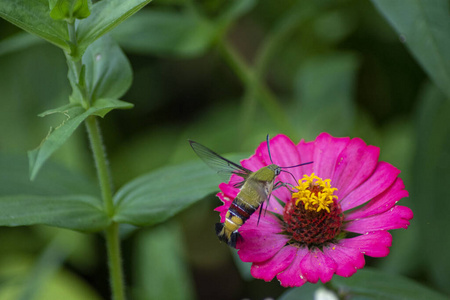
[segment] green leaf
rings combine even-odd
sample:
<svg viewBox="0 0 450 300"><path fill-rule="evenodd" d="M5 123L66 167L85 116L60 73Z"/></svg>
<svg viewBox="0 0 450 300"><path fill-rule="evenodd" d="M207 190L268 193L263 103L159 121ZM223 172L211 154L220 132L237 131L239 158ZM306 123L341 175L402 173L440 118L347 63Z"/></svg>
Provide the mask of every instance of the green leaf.
<svg viewBox="0 0 450 300"><path fill-rule="evenodd" d="M215 29L213 24L197 15L190 10L180 12L168 11L151 11L149 10L140 12L116 29L112 33L116 40L126 49L137 53L150 54L186 56L195 56L203 54L210 46L213 41L215 34Z"/></svg>
<svg viewBox="0 0 450 300"><path fill-rule="evenodd" d="M412 280L400 276L377 271L368 267L359 271L354 275L348 278L338 276L334 276L331 282L331 286L338 291L339 295L335 299L369 300L369 299L390 300L443 300L448 298L425 287ZM311 297L305 297L305 288L310 293L314 285L307 285L306 287L294 288L284 294L279 298L280 300L303 299L314 299ZM317 289L314 295L317 296ZM321 288L316 286L315 288Z"/></svg>
<svg viewBox="0 0 450 300"><path fill-rule="evenodd" d="M88 195L45 196L27 195L14 195L10 196L0 196L0 226L17 226L41 224L81 231L91 232L101 230L108 226L109 222L107 215L103 212L101 202L99 198Z"/></svg>
<svg viewBox="0 0 450 300"><path fill-rule="evenodd" d="M29 168L27 156L11 155L0 153L0 196L23 194L28 194L46 196L51 196L82 193L94 196L99 196L100 192L95 180L93 180L50 162L42 169L40 176L33 181L29 181Z"/></svg>
<svg viewBox="0 0 450 300"><path fill-rule="evenodd" d="M251 269L252 263L250 262L243 262L239 256L237 251L232 250L230 249L234 264L236 267L238 271L241 278L246 281L250 281L255 279L251 274Z"/></svg>
<svg viewBox="0 0 450 300"><path fill-rule="evenodd" d="M98 300L102 299L88 282L78 274L63 268L58 268L53 261L60 259L62 252L55 251L45 253L36 263L36 254L25 254L17 252L9 254L3 254L0 275L2 279L2 283L0 291L0 299L5 300L32 300L53 299L76 300L85 299L94 300ZM37 289L33 291L28 289L30 284L36 285ZM65 233L68 233L66 229Z"/></svg>
<svg viewBox="0 0 450 300"><path fill-rule="evenodd" d="M0 0L0 16L8 21L25 30L44 39L69 52L70 48L68 43L69 38L67 22L54 20L50 17L50 12L48 2L47 0L36 0L32 1L22 0Z"/></svg>
<svg viewBox="0 0 450 300"><path fill-rule="evenodd" d="M337 276L333 278L332 283L336 286L342 294L351 294L355 295L350 299L358 300L362 299L409 300L420 300L424 299L431 300L443 300L448 298L432 290L427 288L412 280L401 276L378 271L374 269L366 268L364 270L360 270L354 275L348 278L341 277Z"/></svg>
<svg viewBox="0 0 450 300"><path fill-rule="evenodd" d="M138 11L152 0L130 0L126 1L120 0L104 0L95 3L92 7L91 11L91 15L87 18L80 21L77 28L77 35L80 55L82 55L85 49L96 40Z"/></svg>
<svg viewBox="0 0 450 300"><path fill-rule="evenodd" d="M296 90L297 108L290 110L296 113L294 117L296 120L300 131L311 134L311 139L321 132L326 131L336 135L345 135L352 127L354 119L354 109L352 102L354 94L356 73L359 63L357 58L354 54L348 53L341 53L337 54L320 56L309 59L304 63L299 71L294 84ZM319 107L320 109L320 114L316 114ZM320 85L316 84L320 81Z"/></svg>
<svg viewBox="0 0 450 300"><path fill-rule="evenodd" d="M133 256L135 262L136 286L132 289L136 292L132 299L195 299L194 294L193 281L184 258L184 249L182 232L179 227L173 224L167 225L159 226L151 230L143 231L138 234L134 248L136 250Z"/></svg>
<svg viewBox="0 0 450 300"><path fill-rule="evenodd" d="M45 112L40 115L41 117L56 113L64 115L65 119L56 129L51 128L46 138L42 141L40 146L32 151L28 151L28 155L30 163L30 179L34 180L39 170L50 156L61 147L77 128L85 119L91 115L97 115L103 117L107 113L113 109L122 109L131 108L132 104L122 101L114 99L98 99L91 108L87 110L76 104L70 104L54 109Z"/></svg>
<svg viewBox="0 0 450 300"><path fill-rule="evenodd" d="M88 48L83 56L82 61L86 68L85 79L87 92L90 100L94 101L100 98L113 98L118 99L126 92L131 85L132 79L132 72L130 64L128 60L116 43L108 36L104 36L91 44Z"/></svg>
<svg viewBox="0 0 450 300"><path fill-rule="evenodd" d="M415 164L413 157L415 151L416 137L416 130L413 123L409 118L404 120L391 121L388 126L383 126L382 137L381 143L375 142L382 149L380 157L380 160L389 162L401 171L401 177L408 191L411 193L412 184L411 180L414 175L412 169ZM423 260L417 258L424 257L420 248L422 236L418 229L419 226L411 226L407 231L395 231L391 232L393 237L390 254L377 262L377 266L387 272L401 274L413 274L423 266ZM412 199L412 193L409 198L403 200L398 204L407 206L414 205L415 199ZM417 225L417 221L414 217L413 225ZM414 213L416 218L416 210L411 206ZM360 127L361 132L368 132Z"/></svg>
<svg viewBox="0 0 450 300"><path fill-rule="evenodd" d="M324 289L324 287L320 285L310 284L311 283L306 283L306 284L302 286L297 288L293 288L289 289L281 295L278 299L279 300L301 300L322 299L327 299L329 298L321 298L317 297L316 293L319 293L321 289ZM335 299L338 299L337 296ZM334 299L334 298L330 298L330 299Z"/></svg>
<svg viewBox="0 0 450 300"><path fill-rule="evenodd" d="M445 94L450 98L450 22L449 11L450 9L448 0L417 0L413 1L393 0L371 0L374 4L397 32L402 40L428 75Z"/></svg>
<svg viewBox="0 0 450 300"><path fill-rule="evenodd" d="M21 32L0 41L0 56L14 53L30 48L30 47L44 42L42 39L34 35L32 35L26 32Z"/></svg>
<svg viewBox="0 0 450 300"><path fill-rule="evenodd" d="M87 18L90 14L90 8L93 3L89 0L49 0L50 8L51 10L50 15L53 19L58 20L66 20L71 22L75 19L82 19Z"/></svg>
<svg viewBox="0 0 450 300"><path fill-rule="evenodd" d="M80 124L83 121L95 111L91 108L87 111L82 107L77 105L69 104L56 109L50 110L41 114L40 116L44 116L55 113L60 113L64 115L66 119L57 127L54 129L51 128L46 138L44 139L39 147L33 150L28 152L30 163L30 179L32 180L36 177L37 173L44 163L51 155L55 151L60 148Z"/></svg>
<svg viewBox="0 0 450 300"><path fill-rule="evenodd" d="M17 299L24 300L32 299L34 295L38 294L40 289L45 283L48 280L55 275L56 271L61 268L70 251L68 246L61 243L62 238L58 238L67 232L65 231L51 241L37 259L37 261L31 269L22 287L22 291Z"/></svg>
<svg viewBox="0 0 450 300"><path fill-rule="evenodd" d="M258 2L255 0L233 0L235 1L230 1L230 5L226 8L219 18L219 22L223 22L229 25L230 24L247 13L253 9Z"/></svg>
<svg viewBox="0 0 450 300"><path fill-rule="evenodd" d="M93 108L97 109L99 109L92 113L103 118L107 113L114 109L129 109L133 108L134 104L115 99L112 99L103 98L96 100L93 105Z"/></svg>
<svg viewBox="0 0 450 300"><path fill-rule="evenodd" d="M137 178L123 186L114 196L114 200L117 206L114 221L122 223L127 223L139 226L148 226L157 224L162 222L173 216L195 202L218 189L219 178L201 161L197 161L178 165L162 168Z"/></svg>
<svg viewBox="0 0 450 300"><path fill-rule="evenodd" d="M448 219L448 211L450 211L450 202L446 196L442 194L441 189L435 187L446 187L450 181L450 162L448 150L450 146L450 124L449 120L450 110L450 99L433 85L428 85L422 94L417 109L417 116L415 124L416 141L412 169L411 201L415 212L415 221L418 226L418 235L421 239L419 245L419 253L428 253L420 258L424 261L432 281L443 290L450 294L450 272L450 257L442 249L450 248L450 241L445 234L435 234L450 232L450 223Z"/></svg>

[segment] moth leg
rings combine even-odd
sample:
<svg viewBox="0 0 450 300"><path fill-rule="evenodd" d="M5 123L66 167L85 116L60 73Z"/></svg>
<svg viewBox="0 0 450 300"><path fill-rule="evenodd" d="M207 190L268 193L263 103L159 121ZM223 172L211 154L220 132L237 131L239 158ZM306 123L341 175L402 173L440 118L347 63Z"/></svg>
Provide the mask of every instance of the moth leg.
<svg viewBox="0 0 450 300"><path fill-rule="evenodd" d="M262 208L265 202L266 202L267 202L265 211L264 212L264 216L266 215L267 209L269 202L270 196L271 198L271 192L268 196L266 201L265 200L261 206L261 209L259 213L258 223L259 225L259 219L261 215ZM276 182L272 189L272 191L277 189L286 185L284 182L280 181Z"/></svg>
<svg viewBox="0 0 450 300"><path fill-rule="evenodd" d="M281 181L277 181L279 182L276 182L272 189L272 191L282 187L287 187L291 193L292 192L293 192L291 188L295 188L292 184L283 182ZM265 201L261 204L258 216L257 226L259 223L263 209L264 203L266 203L267 201L266 208L264 211L264 217L266 214L269 200L271 196L271 192L268 196L266 201Z"/></svg>
<svg viewBox="0 0 450 300"><path fill-rule="evenodd" d="M292 193L294 192L295 186L289 183L286 183L284 182L279 181L274 185L273 190L275 190L281 187L285 187Z"/></svg>
<svg viewBox="0 0 450 300"><path fill-rule="evenodd" d="M258 227L259 223L263 209L264 203L267 201L264 201L261 205L259 209L258 219L257 224ZM266 211L267 209L267 204L266 206Z"/></svg>
<svg viewBox="0 0 450 300"><path fill-rule="evenodd" d="M287 185L288 184L281 181L277 181L279 182L275 182L277 183L274 185L272 190L275 190L279 188Z"/></svg>

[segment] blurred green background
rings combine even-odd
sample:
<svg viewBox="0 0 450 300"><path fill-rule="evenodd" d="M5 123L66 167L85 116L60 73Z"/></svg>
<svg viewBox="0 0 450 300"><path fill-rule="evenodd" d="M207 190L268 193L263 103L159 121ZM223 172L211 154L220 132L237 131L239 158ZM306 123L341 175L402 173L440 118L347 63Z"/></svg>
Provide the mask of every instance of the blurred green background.
<svg viewBox="0 0 450 300"><path fill-rule="evenodd" d="M394 274L402 274L445 294L450 295L449 221L450 197L439 189L450 181L450 95L442 87L450 74L439 74L427 64L426 58L435 54L429 45L423 45L424 60L418 62L408 47L409 38L397 33L374 5L385 1L342 0L338 1L254 1L206 0L200 1L156 0L111 32L130 60L134 74L133 86L122 99L135 104L135 109L110 113L101 123L115 186L119 187L137 176L162 166L175 164L196 158L186 139L196 140L220 153L251 153L267 134L285 133L295 142L301 139L311 140L324 131L336 136L361 137L367 143L381 147L381 158L402 170L401 175L411 196L400 203L412 207L415 216L409 229L395 231L391 253L387 258L367 259L367 264ZM235 262L232 251L217 241L213 228L219 217L213 210L221 202L212 194L162 225L137 231L131 227L123 228L126 279L133 299L229 299L277 297L285 291L276 281L269 283L249 278L247 266ZM62 119L54 116L39 118L38 113L67 103L70 88L66 77L67 69L63 52L0 19L0 129L0 148L3 164L2 176L8 176L7 161L27 177L26 152L38 146L51 126L57 126ZM37 273L40 279L30 288L40 300L49 292L56 300L61 294L67 299L101 299L109 296L103 240L100 234L84 235L61 229L33 225L34 227L0 228L0 300L27 294L23 289ZM43 169L64 168L89 176L92 185L96 184L95 172L83 125L52 158L53 162ZM450 38L448 19L440 32Z"/></svg>

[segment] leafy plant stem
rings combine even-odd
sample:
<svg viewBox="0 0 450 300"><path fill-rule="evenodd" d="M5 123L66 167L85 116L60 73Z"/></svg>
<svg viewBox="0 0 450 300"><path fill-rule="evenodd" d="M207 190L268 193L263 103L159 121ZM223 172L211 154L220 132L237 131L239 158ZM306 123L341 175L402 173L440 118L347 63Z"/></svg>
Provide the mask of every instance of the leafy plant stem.
<svg viewBox="0 0 450 300"><path fill-rule="evenodd" d="M100 131L97 120L95 116L89 116L85 121L95 162L101 190L102 196L104 203L105 211L110 218L114 215L114 208L112 196L112 186L105 153ZM113 299L117 300L121 300L125 299L123 276L123 271L121 261L121 257L119 233L119 224L114 222L106 229L105 235L107 251L108 253L108 262L110 277L110 282L112 291Z"/></svg>
<svg viewBox="0 0 450 300"><path fill-rule="evenodd" d="M114 213L114 207L112 197L112 186L105 153L103 145L99 126L97 120L95 116L92 115L87 118L85 122L87 129L92 150L97 171L97 175L99 180L102 197L105 210L106 214L110 217L112 217Z"/></svg>
<svg viewBox="0 0 450 300"><path fill-rule="evenodd" d="M96 116L92 115L86 118L85 122L96 168L105 212L111 219L114 214L114 207L112 195L113 189L104 146L102 140L101 133ZM112 299L117 300L125 300L125 295L122 264L121 261L121 254L119 232L119 223L113 222L105 231L106 246L108 255L108 265L109 269ZM74 84L80 89L83 107L86 109L90 106L90 100L86 92L84 81L84 77L82 73L83 65L81 60L76 58L78 50L78 45L75 26L74 22L68 22L68 28L71 45L71 53L66 53L69 67L69 72L73 73L76 82Z"/></svg>
<svg viewBox="0 0 450 300"><path fill-rule="evenodd" d="M271 59L278 50L280 46L284 44L286 40L302 22L305 22L312 13L309 8L309 6L305 9L304 5L299 5L290 9L286 15L265 39L263 44L256 56L253 68L254 76L259 83L264 76L265 72ZM256 86L254 85L246 89L242 107L242 132L244 139L255 116L256 109L255 108L257 100L257 93Z"/></svg>
<svg viewBox="0 0 450 300"><path fill-rule="evenodd" d="M253 69L249 66L245 62L233 48L223 38L218 40L217 44L221 54L242 82L247 90L255 89L256 99L259 100L262 105L272 119L282 131L294 138L296 138L294 128L290 121L279 104L279 102L275 95L266 87L256 75ZM244 104L245 107L250 106ZM252 107L247 109L253 109Z"/></svg>
<svg viewBox="0 0 450 300"><path fill-rule="evenodd" d="M68 30L70 41L70 53L65 52L67 62L69 70L69 74L68 77L71 82L72 86L76 86L80 93L78 100L86 110L90 105L90 101L88 101L88 97L85 89L85 85L84 78L82 78L82 71L83 65L81 59L77 59L76 55L78 51L78 43L76 33L75 22L67 22L68 26ZM73 78L69 75L72 74Z"/></svg>
<svg viewBox="0 0 450 300"><path fill-rule="evenodd" d="M250 86L252 87L247 88L243 97L242 103L241 116L240 115L241 125L240 136L241 144L248 136L251 131L251 127L255 118L256 109L257 103L256 96L257 92L255 86Z"/></svg>
<svg viewBox="0 0 450 300"><path fill-rule="evenodd" d="M74 69L74 72L76 76L76 80L79 84L79 77L81 69L82 64L80 60L75 61L74 58L76 51L77 53L78 44L76 34L75 22L68 22L68 30L70 42L70 53L68 53L67 57L69 64L71 64Z"/></svg>
<svg viewBox="0 0 450 300"><path fill-rule="evenodd" d="M119 233L119 223L113 222L106 230L106 243L108 255L108 263L110 275L110 281L112 292L112 299L117 300L125 300L125 295L122 265L121 259L121 255Z"/></svg>
<svg viewBox="0 0 450 300"><path fill-rule="evenodd" d="M76 32L75 23L73 22L68 22L68 30L70 42L74 45L72 46L75 47L77 46Z"/></svg>

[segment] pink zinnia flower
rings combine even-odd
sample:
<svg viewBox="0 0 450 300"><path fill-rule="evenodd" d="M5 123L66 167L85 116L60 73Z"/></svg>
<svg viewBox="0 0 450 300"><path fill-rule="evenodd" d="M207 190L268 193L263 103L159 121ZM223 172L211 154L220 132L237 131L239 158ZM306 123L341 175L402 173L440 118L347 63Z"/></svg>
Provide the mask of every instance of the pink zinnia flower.
<svg viewBox="0 0 450 300"><path fill-rule="evenodd" d="M410 208L395 204L402 198L408 196L402 180L398 176L400 171L386 162L378 161L379 147L367 145L360 138L336 138L326 133L322 133L312 142L301 141L297 146L286 136L278 135L270 141L272 159L275 164L286 166L312 161L314 163L288 170L300 181L296 183L289 174L282 172L276 179L295 185L294 194L284 187L273 191L266 213L262 214L258 225L258 213L254 213L239 230L243 239L237 243L238 254L243 262L252 262L251 273L254 277L270 282L276 276L282 286L300 286L307 282L315 283L320 279L323 283L331 280L333 274L349 277L365 265L364 255L381 258L389 254L392 238L388 230L408 227L413 214ZM241 162L243 167L254 171L271 163L266 143L261 143L253 156ZM220 212L221 221L225 222L225 215L232 201L240 191L231 184L221 183L218 196L225 204L215 209ZM236 181L233 175L229 182Z"/></svg>

